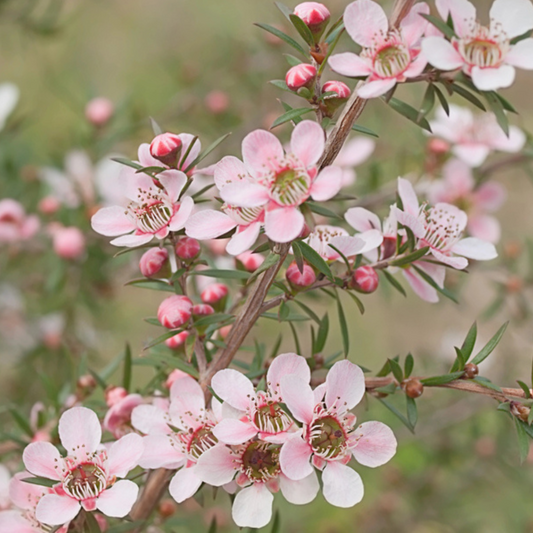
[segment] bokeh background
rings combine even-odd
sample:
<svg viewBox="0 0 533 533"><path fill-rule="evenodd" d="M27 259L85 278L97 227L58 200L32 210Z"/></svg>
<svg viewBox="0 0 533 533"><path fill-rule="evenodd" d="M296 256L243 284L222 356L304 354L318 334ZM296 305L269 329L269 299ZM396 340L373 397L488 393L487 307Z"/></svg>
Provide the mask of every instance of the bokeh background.
<svg viewBox="0 0 533 533"><path fill-rule="evenodd" d="M282 54L292 52L279 41L271 39L252 23L267 22L289 29L272 2L264 0L40 0L4 0L0 2L0 81L17 83L21 93L20 103L0 136L0 197L17 198L32 213L45 192L39 177L42 167L64 169L65 155L75 149L85 150L94 163L111 152L135 159L137 145L151 140L150 115L167 131L199 134L204 146L230 131L232 135L212 157L238 153L243 135L258 127L268 127L282 111L278 98L293 99L266 82L283 78L288 66ZM414 436L375 400L358 409L360 420L378 419L393 425L400 443L398 454L388 465L376 471L359 466L366 488L365 500L354 509L342 510L327 505L320 495L315 503L301 508L286 505L276 499L281 531L321 532L498 533L533 531L530 497L533 486L533 458L520 467L513 425L492 400L444 390L430 390L419 400L419 423ZM4 443L12 441L17 430L8 411L14 406L27 416L34 402L52 403L69 394L81 363L102 372L129 340L135 355L140 353L146 341L160 333L142 319L154 315L162 294L123 285L136 274L136 253L110 259L116 250L90 232L88 211L62 214L62 222L81 226L87 233L89 246L85 264L73 266L53 255L46 235L32 251L0 249L0 437ZM504 321L512 320L503 341L481 372L500 385L513 386L515 378L530 382L533 339L530 282L532 265L526 255L533 222L533 185L527 165L503 170L497 177L509 190L508 202L499 214L503 229L499 263L449 277L450 286L461 289L460 306L448 301L430 305L385 289L365 299L366 313L362 316L347 298L352 360L376 372L387 358L412 352L416 362L415 373L436 375L446 371L454 359L454 349L475 319L485 342ZM379 133L375 155L357 170L358 178L353 192L360 196L374 192L400 175L421 176L427 139L420 129L396 115L380 101L370 102L359 123ZM206 530L215 512L221 531L237 531L229 516L230 503L226 494L204 491L201 498L179 506L168 522L176 533ZM528 131L533 128L532 74L521 72L513 88L504 92L521 113L513 121ZM96 95L110 98L116 106L115 117L105 130L95 131L84 118L85 104ZM252 336L268 346L279 331L284 334L282 352L295 349L288 326L269 321L254 331ZM341 350L341 338L334 307L330 311L332 331L325 355ZM401 88L400 96L414 105L422 100L421 88ZM149 378L145 366L135 369L135 385L142 388ZM327 4L334 17L340 16L347 1L329 0ZM62 325L55 330L42 323L42 316L55 317ZM301 327L303 350L310 350L305 326ZM315 299L314 305L325 312L329 302ZM476 2L484 16L490 2ZM277 132L288 139L289 126L283 126ZM351 43L345 35L339 47L349 49ZM404 410L402 397L394 401Z"/></svg>

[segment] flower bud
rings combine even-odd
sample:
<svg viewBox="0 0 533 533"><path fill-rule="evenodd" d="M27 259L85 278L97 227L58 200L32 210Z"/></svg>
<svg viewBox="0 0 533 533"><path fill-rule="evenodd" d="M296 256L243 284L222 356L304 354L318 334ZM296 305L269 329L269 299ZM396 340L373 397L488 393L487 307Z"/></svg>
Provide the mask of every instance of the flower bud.
<svg viewBox="0 0 533 533"><path fill-rule="evenodd" d="M110 120L114 113L114 106L112 101L106 98L100 97L90 100L87 104L85 110L85 117L90 123L97 127L102 127Z"/></svg>
<svg viewBox="0 0 533 533"><path fill-rule="evenodd" d="M158 510L159 514L164 518L168 518L172 516L176 513L177 509L177 504L171 498L166 498L159 503Z"/></svg>
<svg viewBox="0 0 533 533"><path fill-rule="evenodd" d="M287 72L285 80L289 89L296 91L304 87L309 88L313 85L317 74L317 70L313 65L302 63L293 67Z"/></svg>
<svg viewBox="0 0 533 533"><path fill-rule="evenodd" d="M450 145L447 141L437 138L431 138L428 143L428 147L429 151L435 154L439 155L448 153L450 149Z"/></svg>
<svg viewBox="0 0 533 533"><path fill-rule="evenodd" d="M531 408L517 402L512 401L510 404L510 412L516 417L524 422L528 422L530 412Z"/></svg>
<svg viewBox="0 0 533 533"><path fill-rule="evenodd" d="M164 248L152 248L145 252L139 261L139 268L143 276L150 278L155 276L162 271L162 270L168 263L168 251Z"/></svg>
<svg viewBox="0 0 533 533"><path fill-rule="evenodd" d="M59 210L61 205L58 199L53 196L46 196L39 201L38 208L41 213L45 215L53 215Z"/></svg>
<svg viewBox="0 0 533 533"><path fill-rule="evenodd" d="M53 247L56 254L63 259L74 260L79 258L85 253L85 237L81 230L75 227L67 227L63 228L57 228L53 234Z"/></svg>
<svg viewBox="0 0 533 533"><path fill-rule="evenodd" d="M479 373L479 369L477 365L472 363L467 363L464 368L464 378L469 379L474 379Z"/></svg>
<svg viewBox="0 0 533 533"><path fill-rule="evenodd" d="M228 95L224 92L220 90L213 90L206 96L205 100L205 104L208 109L214 114L219 114L223 113L228 109L230 101Z"/></svg>
<svg viewBox="0 0 533 533"><path fill-rule="evenodd" d="M328 113L332 116L337 109L345 103L350 96L351 92L350 88L342 82L338 81L329 81L324 84L322 89L323 93L332 92L336 94L324 97L324 104Z"/></svg>
<svg viewBox="0 0 533 533"><path fill-rule="evenodd" d="M253 272L259 268L264 261L265 258L262 255L248 251L236 256L237 267L242 266L243 269L249 272Z"/></svg>
<svg viewBox="0 0 533 533"><path fill-rule="evenodd" d="M315 283L316 279L316 275L312 267L305 263L304 262L303 268L303 272L300 271L296 262L292 262L289 266L286 271L286 278L292 288L296 290L300 290L308 287Z"/></svg>
<svg viewBox="0 0 533 533"><path fill-rule="evenodd" d="M105 400L108 406L111 407L116 404L121 400L125 398L128 394L127 390L122 387L114 386L109 386L105 392Z"/></svg>
<svg viewBox="0 0 533 533"><path fill-rule="evenodd" d="M189 335L189 331L183 331L171 337L165 341L165 345L170 349L177 350L183 346L186 340Z"/></svg>
<svg viewBox="0 0 533 533"><path fill-rule="evenodd" d="M192 302L188 297L180 295L174 295L167 298L160 304L157 315L159 322L165 327L169 329L173 329L181 327L190 320L192 309Z"/></svg>
<svg viewBox="0 0 533 533"><path fill-rule="evenodd" d="M419 397L423 394L424 387L420 381L416 379L410 379L404 383L404 388L406 395L410 398L415 399Z"/></svg>
<svg viewBox="0 0 533 533"><path fill-rule="evenodd" d="M330 19L330 13L326 6L317 2L305 2L296 6L294 10L294 14L301 18L308 27L315 38L315 42L318 42L326 27Z"/></svg>
<svg viewBox="0 0 533 533"><path fill-rule="evenodd" d="M197 240L189 237L182 237L177 243L175 248L176 254L179 258L185 261L191 261L197 257L200 253L201 249L200 244Z"/></svg>
<svg viewBox="0 0 533 533"><path fill-rule="evenodd" d="M169 167L176 167L178 154L181 150L182 146L182 142L178 135L167 133L163 133L155 137L151 143L150 148L150 153L153 157Z"/></svg>
<svg viewBox="0 0 533 533"><path fill-rule="evenodd" d="M224 326L218 330L219 335L222 340L225 340L226 338L229 334L232 327L232 325L228 325Z"/></svg>
<svg viewBox="0 0 533 533"><path fill-rule="evenodd" d="M377 272L371 266L363 266L356 269L353 273L349 284L350 288L362 293L369 294L375 292L379 284L379 280Z"/></svg>
<svg viewBox="0 0 533 533"><path fill-rule="evenodd" d="M201 294L201 299L204 303L212 305L217 304L225 300L229 292L228 288L225 284L219 283L213 283L206 288Z"/></svg>
<svg viewBox="0 0 533 533"><path fill-rule="evenodd" d="M197 304L192 307L192 313L195 318L199 318L213 314L215 312L212 306L207 304Z"/></svg>

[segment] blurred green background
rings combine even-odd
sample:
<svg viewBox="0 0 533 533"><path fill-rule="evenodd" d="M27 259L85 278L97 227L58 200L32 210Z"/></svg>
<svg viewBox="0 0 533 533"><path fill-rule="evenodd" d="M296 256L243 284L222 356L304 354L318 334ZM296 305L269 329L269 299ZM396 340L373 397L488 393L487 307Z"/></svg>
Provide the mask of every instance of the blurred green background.
<svg viewBox="0 0 533 533"><path fill-rule="evenodd" d="M295 101L266 82L283 78L288 66L281 53L292 53L285 45L271 41L253 22L266 22L287 27L272 1L258 0L72 0L63 2L7 0L0 2L0 81L14 81L22 92L12 126L2 133L0 197L15 197L33 211L42 192L35 181L35 170L44 165L62 167L65 154L73 148L86 148L95 160L112 151L134 159L138 143L150 141L152 134L148 117L153 116L166 131L197 133L205 146L230 130L233 134L216 155L238 154L241 138L255 127L268 127L282 110L277 98ZM530 496L533 485L533 458L520 467L513 426L491 400L444 390L427 391L418 403L420 421L414 437L374 399L357 411L361 420L379 419L394 426L400 443L398 454L388 465L376 471L359 466L367 492L362 504L347 511L326 505L321 496L311 506L295 507L278 502L282 532L510 533L533 531ZM413 352L417 374L444 373L454 358L453 346L461 341L473 321L479 319L513 271L520 277L528 262L524 256L503 261L499 267L477 269L476 275L449 275L450 284L464 285L460 306L447 301L434 306L387 291L365 298L366 312L362 317L348 299L351 359L377 372L387 358ZM104 367L129 339L136 355L147 339L160 334L142 318L153 315L162 295L122 285L136 274L131 254L117 259L112 267L108 258L115 250L95 238L92 270L102 261L113 284L94 297L98 303L81 311L76 323L91 339L90 361L96 369ZM391 112L381 101L369 103L360 122L380 134L374 158L358 170L357 193L362 194L403 174L421 175L425 141L422 131ZM504 321L512 319L506 337L481 372L501 385L512 386L517 376L529 383L533 334L531 318L523 306L532 300L529 285L521 285L518 294L507 295L489 319L479 320L480 338L486 341ZM46 397L47 385L36 375L66 375L74 379L72 367L64 361L78 357L68 344L20 360L12 343L6 342L0 355L0 399L5 406L15 401L26 414L33 403ZM499 252L515 242L523 247L533 225L532 183L524 169L514 168L497 177L509 188L509 200L500 214L504 234ZM27 313L56 310L62 306L52 290L43 294L28 278L46 278L58 263L24 264L13 273L13 261L2 251L0 281L20 286L24 310L0 315L16 325ZM174 532L205 531L214 512L223 531L237 531L229 517L229 499L221 491L212 504L210 491L205 491L205 508L193 501L180 506L171 521ZM109 97L118 108L109 132L97 138L82 116L87 101L96 96ZM532 74L521 72L514 87L504 93L521 112L515 122L527 130L533 127ZM269 322L253 332L253 337L268 344L281 329L285 336L282 352L295 349L288 327ZM224 91L230 100L227 109L215 115L207 109L206 99L212 91ZM333 332L327 347L328 355L340 349L341 341L334 308L330 310ZM92 292L96 281L82 277L68 280L74 295L80 287ZM421 89L410 87L398 91L406 101L420 103ZM347 2L332 0L326 3L335 18L340 16ZM145 369L141 367L135 382L145 384ZM349 50L351 41L344 35L340 47ZM11 336L16 328L3 326L3 335ZM480 9L487 10L489 2L476 2ZM278 132L288 138L287 125ZM394 399L403 410L402 398Z"/></svg>

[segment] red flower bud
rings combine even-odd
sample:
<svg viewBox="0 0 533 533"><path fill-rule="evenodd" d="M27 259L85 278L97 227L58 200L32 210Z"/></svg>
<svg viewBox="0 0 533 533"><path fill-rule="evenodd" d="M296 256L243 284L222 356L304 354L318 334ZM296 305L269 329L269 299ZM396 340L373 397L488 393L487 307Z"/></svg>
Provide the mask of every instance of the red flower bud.
<svg viewBox="0 0 533 533"><path fill-rule="evenodd" d="M179 258L185 261L190 261L196 258L200 253L201 248L199 242L195 239L188 237L182 237L177 243L175 248L176 254Z"/></svg>
<svg viewBox="0 0 533 533"><path fill-rule="evenodd" d="M351 94L351 90L347 85L342 82L338 81L327 81L323 86L323 93L330 92L335 92L337 96L332 95L325 98L328 99L336 98L343 99L348 99Z"/></svg>
<svg viewBox="0 0 533 533"><path fill-rule="evenodd" d="M139 261L139 268L144 277L152 277L158 274L168 262L168 251L164 248L152 248L145 252Z"/></svg>
<svg viewBox="0 0 533 533"><path fill-rule="evenodd" d="M99 97L91 100L87 103L85 110L85 116L88 121L95 126L100 127L106 124L110 120L114 113L114 106L112 101L106 98Z"/></svg>
<svg viewBox="0 0 533 533"><path fill-rule="evenodd" d="M330 13L326 6L317 2L305 2L296 6L294 10L294 14L301 18L315 36L315 42L317 41L324 31L330 19Z"/></svg>
<svg viewBox="0 0 533 533"><path fill-rule="evenodd" d="M192 307L192 312L193 316L197 317L201 317L210 315L214 313L215 312L212 306L207 304L197 304Z"/></svg>
<svg viewBox="0 0 533 533"><path fill-rule="evenodd" d="M192 302L188 297L180 295L174 295L167 298L160 304L157 315L159 321L165 328L172 329L183 326L190 319L192 310Z"/></svg>
<svg viewBox="0 0 533 533"><path fill-rule="evenodd" d="M244 269L249 272L254 272L263 263L265 258L261 255L248 251L236 256L237 264L241 264Z"/></svg>
<svg viewBox="0 0 533 533"><path fill-rule="evenodd" d="M167 133L163 133L154 138L150 146L150 152L152 156L160 161L167 166L176 168L177 164L177 156L182 146L182 142L178 135Z"/></svg>
<svg viewBox="0 0 533 533"><path fill-rule="evenodd" d="M203 303L210 304L215 304L223 300L228 294L228 288L225 284L219 283L213 283L206 288L201 294L201 299Z"/></svg>
<svg viewBox="0 0 533 533"><path fill-rule="evenodd" d="M371 266L362 266L355 270L350 281L350 287L358 291L359 292L368 294L374 292L378 288L379 280L377 272Z"/></svg>
<svg viewBox="0 0 533 533"><path fill-rule="evenodd" d="M298 266L296 262L292 262L287 269L286 274L286 278L291 286L295 289L301 289L306 288L312 285L316 280L316 275L312 267L307 264L303 264L303 272L299 272Z"/></svg>
<svg viewBox="0 0 533 533"><path fill-rule="evenodd" d="M317 74L317 69L312 65L303 63L293 67L287 72L285 80L289 89L296 91L304 87L310 88L313 84Z"/></svg>
<svg viewBox="0 0 533 533"><path fill-rule="evenodd" d="M165 345L169 348L174 350L178 349L183 346L186 340L189 335L189 331L183 331L171 337L165 341ZM182 371L177 371L180 372Z"/></svg>

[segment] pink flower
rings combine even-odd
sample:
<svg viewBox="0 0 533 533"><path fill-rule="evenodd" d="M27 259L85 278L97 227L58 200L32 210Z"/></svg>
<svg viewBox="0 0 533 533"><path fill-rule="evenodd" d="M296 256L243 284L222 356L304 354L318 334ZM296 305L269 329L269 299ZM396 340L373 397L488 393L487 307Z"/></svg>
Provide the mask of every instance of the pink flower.
<svg viewBox="0 0 533 533"><path fill-rule="evenodd" d="M283 400L280 394L280 381L283 376L294 374L307 383L309 383L311 375L306 359L293 353L286 353L275 357L266 375L266 391L256 391L251 381L241 373L232 369L221 370L214 375L211 384L216 394L227 404L239 412L232 418L224 418L212 431L219 441L232 445L243 444L247 441L257 436L261 440L274 443L282 443L288 438L289 432L293 429L293 422L280 405Z"/></svg>
<svg viewBox="0 0 533 533"><path fill-rule="evenodd" d="M86 104L85 113L86 119L95 126L100 127L106 124L110 120L114 113L114 106L112 101L107 98L99 97L91 100Z"/></svg>
<svg viewBox="0 0 533 533"><path fill-rule="evenodd" d="M13 243L27 240L34 236L39 229L40 225L39 219L34 215L26 215L24 208L20 203L12 199L4 199L0 201L0 243Z"/></svg>
<svg viewBox="0 0 533 533"><path fill-rule="evenodd" d="M452 153L471 167L478 167L483 163L492 151L500 151L512 153L520 152L526 143L526 136L517 126L510 126L510 134L508 138L498 125L495 115L488 113L474 115L470 109L450 104L450 113L448 117L442 108L437 111L436 119L430 123L434 135L448 141L452 146Z"/></svg>
<svg viewBox="0 0 533 533"><path fill-rule="evenodd" d="M143 398L138 394L129 394L125 391L126 395L113 403L110 407L105 416L103 423L103 428L113 434L113 436L117 439L131 432L132 431L131 416L133 409L144 402Z"/></svg>
<svg viewBox="0 0 533 533"><path fill-rule="evenodd" d="M317 73L316 68L310 64L301 63L291 68L287 73L285 79L287 85L293 92L305 87L309 88L313 86Z"/></svg>
<svg viewBox="0 0 533 533"><path fill-rule="evenodd" d="M69 260L75 260L80 258L84 254L86 245L85 236L79 228L75 227L61 227L53 231L53 244L54 252L61 258Z"/></svg>
<svg viewBox="0 0 533 533"><path fill-rule="evenodd" d="M137 497L138 489L136 484L128 480L116 481L116 478L124 478L130 470L136 467L143 452L143 442L140 436L132 433L113 443L107 450L100 445L101 437L101 428L96 413L84 407L75 407L66 411L61 417L59 423L59 435L62 445L67 451L67 455L64 459L52 444L45 442L38 442L28 445L24 451L23 460L27 470L32 474L57 481L52 493L44 495L37 504L35 516L38 521L50 525L62 525L75 518L82 507L87 511L99 510L108 516L115 517L124 517L129 513Z"/></svg>
<svg viewBox="0 0 533 533"><path fill-rule="evenodd" d="M304 227L304 217L298 208L310 197L317 201L324 201L333 197L341 187L342 171L335 167L327 167L319 173L316 165L324 149L325 140L323 130L316 122L302 121L294 128L291 139L291 152L286 155L279 140L272 133L262 130L257 130L249 134L243 141L242 148L244 163L234 157L226 157L215 167L215 180L225 203L222 209L225 213L203 210L192 217L186 228L187 235L204 240L214 238L239 227L238 231L232 238L227 248L229 253L236 255L249 249L257 238L263 219L267 236L274 242L290 242L300 235Z"/></svg>
<svg viewBox="0 0 533 533"><path fill-rule="evenodd" d="M126 209L119 206L103 207L92 217L91 222L93 228L96 232L106 236L121 236L111 241L114 246L122 246L133 247L148 243L155 237L162 240L172 231L178 231L183 228L192 211L194 204L192 197L180 195L187 181L186 175L182 172L175 170L168 170L158 174L158 185L147 174L135 174L128 179L126 195L131 201Z"/></svg>
<svg viewBox="0 0 533 533"><path fill-rule="evenodd" d="M174 295L165 299L159 306L157 316L160 323L168 329L173 329L181 327L190 319L192 311L192 302L188 297L181 295Z"/></svg>
<svg viewBox="0 0 533 533"><path fill-rule="evenodd" d="M422 41L422 50L430 64L438 69L446 71L461 69L472 78L472 82L480 91L490 91L508 87L512 84L515 78L515 67L531 70L533 66L533 39L527 38L515 44L510 44L513 39L533 29L533 7L529 0L495 0L490 11L490 27L482 26L476 19L476 7L467 0L437 0L436 5L441 17L446 20L451 16L457 36L452 38L450 42L441 36L431 36Z"/></svg>
<svg viewBox="0 0 533 533"><path fill-rule="evenodd" d="M365 99L381 96L393 88L396 84L421 74L427 63L426 59L420 52L420 40L428 24L419 14L429 14L429 6L424 2L415 4L398 29L390 28L387 17L380 5L370 0L357 0L346 7L344 21L346 29L352 39L364 48L359 55L350 52L334 55L328 61L334 72L350 77L366 77L366 83L357 89L358 96Z"/></svg>
<svg viewBox="0 0 533 533"><path fill-rule="evenodd" d="M366 422L355 428L355 416L348 412L359 403L365 394L365 382L363 373L359 367L346 360L335 364L328 373L325 383L313 391L307 382L295 375L289 375L281 378L281 392L285 403L296 420L302 423L303 428L283 444L280 455L281 471L291 480L302 480L313 472L313 466L322 470L323 493L326 500L333 505L340 507L350 507L361 501L363 494L363 486L360 476L347 465L352 456L360 463L366 466L375 467L385 464L392 458L396 450L396 440L391 430L381 422Z"/></svg>
<svg viewBox="0 0 533 533"><path fill-rule="evenodd" d="M366 137L359 136L352 139L345 144L341 150L335 161L335 165L341 167L343 171L342 187L346 187L352 185L356 180L356 173L353 168L363 163L371 156L375 149L375 143L373 140Z"/></svg>
<svg viewBox="0 0 533 533"><path fill-rule="evenodd" d="M453 158L443 167L443 179L431 184L428 194L428 198L431 203L443 202L461 207L468 214L468 220L466 231L472 236L493 243L498 243L501 233L500 224L496 218L488 214L500 208L506 197L506 190L502 185L494 181L484 182L477 188L470 167L461 161Z"/></svg>
<svg viewBox="0 0 533 533"><path fill-rule="evenodd" d="M406 179L398 178L398 192L403 204L403 210L396 208L397 221L410 229L418 240L418 248L429 247L429 253L438 261L454 268L462 270L468 266L468 258L478 260L491 260L498 256L493 244L473 237L462 238L468 219L466 213L455 206L445 203L439 203L432 207L425 204L420 206L415 192L411 184Z"/></svg>

